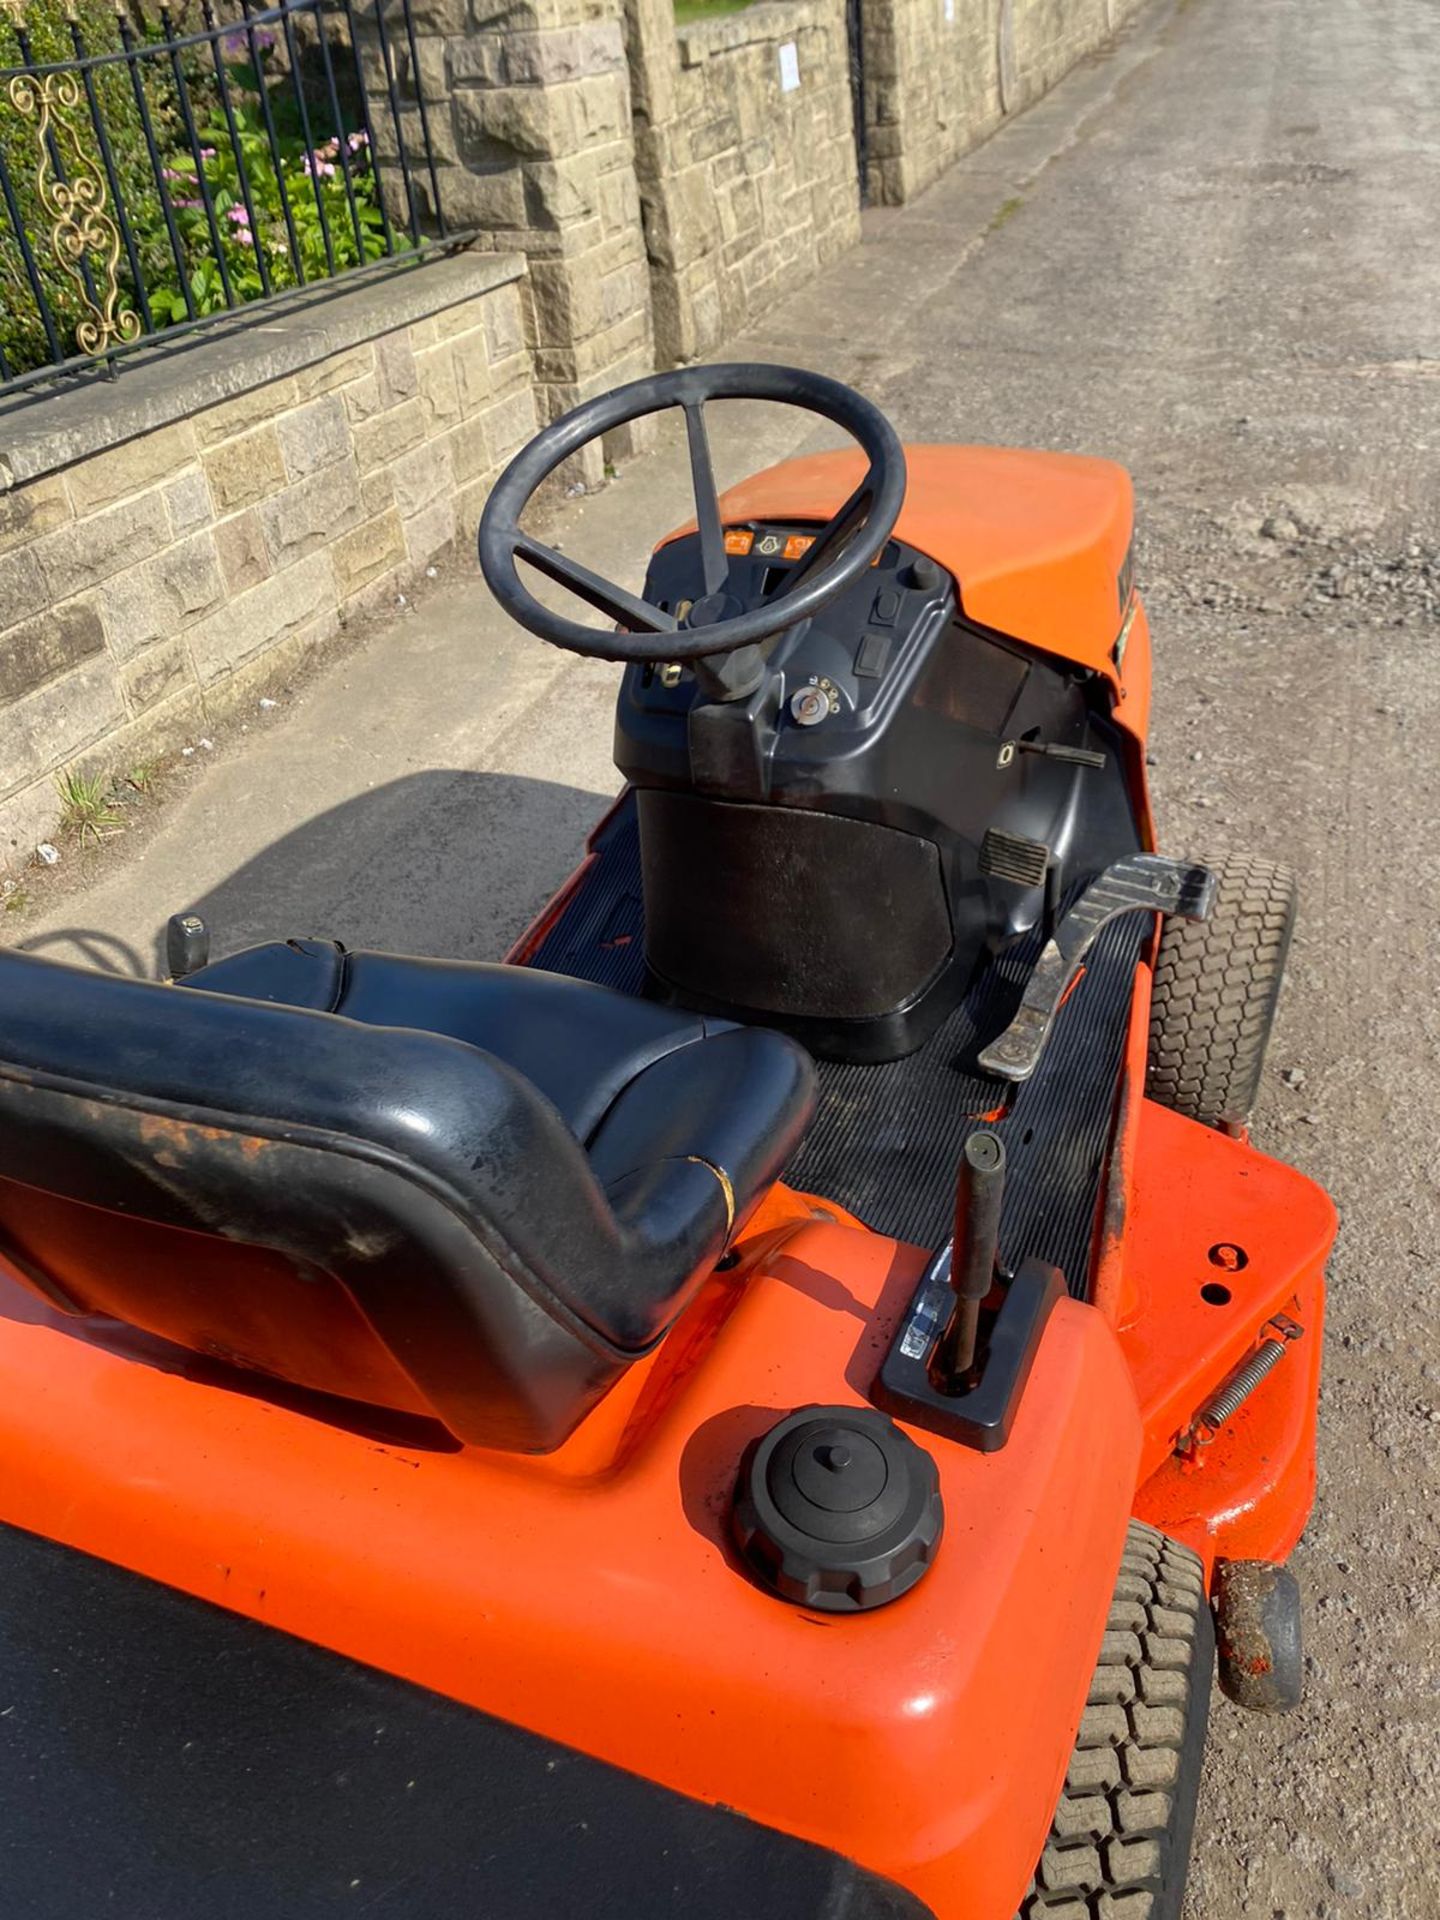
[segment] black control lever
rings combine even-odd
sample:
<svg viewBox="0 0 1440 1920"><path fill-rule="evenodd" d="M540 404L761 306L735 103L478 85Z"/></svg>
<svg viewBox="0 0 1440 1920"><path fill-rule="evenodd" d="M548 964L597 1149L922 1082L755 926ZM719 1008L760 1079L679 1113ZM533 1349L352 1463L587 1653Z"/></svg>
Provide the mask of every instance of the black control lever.
<svg viewBox="0 0 1440 1920"><path fill-rule="evenodd" d="M167 924L165 950L167 975L173 981L181 980L208 964L210 940L209 929L201 916L191 913L172 915Z"/></svg>
<svg viewBox="0 0 1440 1920"><path fill-rule="evenodd" d="M950 1276L955 1301L948 1322L936 1343L930 1365L932 1383L942 1392L963 1392L975 1359L980 1306L995 1284L1006 1153L998 1134L979 1130L968 1137L962 1150L957 1180L954 1237Z"/></svg>
<svg viewBox="0 0 1440 1920"><path fill-rule="evenodd" d="M1000 751L999 764L1002 768L1011 764L1017 753L1039 754L1068 764L1095 769L1103 769L1107 763L1106 753L1096 750L1022 738L1004 742Z"/></svg>

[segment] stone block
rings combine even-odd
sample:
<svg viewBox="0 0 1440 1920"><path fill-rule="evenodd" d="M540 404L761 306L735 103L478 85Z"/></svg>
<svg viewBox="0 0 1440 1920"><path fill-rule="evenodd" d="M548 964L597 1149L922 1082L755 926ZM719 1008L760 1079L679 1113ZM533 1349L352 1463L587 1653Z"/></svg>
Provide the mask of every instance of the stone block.
<svg viewBox="0 0 1440 1920"><path fill-rule="evenodd" d="M447 40L447 64L452 85L459 87L492 87L502 84L506 76L506 42L501 35L489 33L470 33Z"/></svg>
<svg viewBox="0 0 1440 1920"><path fill-rule="evenodd" d="M484 325L488 351L493 365L522 350L525 344L523 318L519 287L514 283L495 290L484 302Z"/></svg>
<svg viewBox="0 0 1440 1920"><path fill-rule="evenodd" d="M454 227L509 232L527 227L525 180L522 170L510 155L497 164L450 167L439 171L440 197L447 221Z"/></svg>
<svg viewBox="0 0 1440 1920"><path fill-rule="evenodd" d="M479 417L483 423L489 448L489 466L496 468L508 461L537 430L536 402L533 390L528 385L491 406Z"/></svg>
<svg viewBox="0 0 1440 1920"><path fill-rule="evenodd" d="M108 658L101 654L0 710L0 793L12 793L70 761L123 720L125 712L115 668Z"/></svg>
<svg viewBox="0 0 1440 1920"><path fill-rule="evenodd" d="M418 570L440 556L454 544L457 536L457 515L453 491L448 490L404 522L405 541L411 565Z"/></svg>
<svg viewBox="0 0 1440 1920"><path fill-rule="evenodd" d="M242 594L270 575L271 567L258 514L252 508L216 525L213 536L226 591L232 596Z"/></svg>
<svg viewBox="0 0 1440 1920"><path fill-rule="evenodd" d="M338 593L343 603L383 573L403 562L406 557L406 539L399 513L392 507L375 519L362 523L336 541L331 551Z"/></svg>
<svg viewBox="0 0 1440 1920"><path fill-rule="evenodd" d="M589 76L624 71L626 50L619 18L537 31L522 31L506 34L504 44L505 77L514 85L553 86Z"/></svg>
<svg viewBox="0 0 1440 1920"><path fill-rule="evenodd" d="M418 378L410 342L403 331L381 337L374 345L376 370L383 406L387 408L394 407L418 393Z"/></svg>
<svg viewBox="0 0 1440 1920"><path fill-rule="evenodd" d="M616 73L593 76L577 83L580 136L586 142L599 147L611 141L629 143L631 127L629 90L625 75Z"/></svg>
<svg viewBox="0 0 1440 1920"><path fill-rule="evenodd" d="M161 490L152 490L51 534L30 549L39 560L50 600L62 600L153 554L171 541L169 514ZM5 625L4 588L0 586L0 629ZM27 550L14 557L23 559Z"/></svg>
<svg viewBox="0 0 1440 1920"><path fill-rule="evenodd" d="M378 378L373 372L346 386L342 396L348 421L353 425L368 419L382 408L382 400Z"/></svg>
<svg viewBox="0 0 1440 1920"><path fill-rule="evenodd" d="M11 491L0 493L0 554L53 530L71 519L71 509L63 478L56 473L24 484Z"/></svg>
<svg viewBox="0 0 1440 1920"><path fill-rule="evenodd" d="M599 200L602 225L607 234L636 231L640 224L640 204L635 172L631 167L611 170L599 178Z"/></svg>
<svg viewBox="0 0 1440 1920"><path fill-rule="evenodd" d="M287 686L308 661L338 632L341 624L339 608L326 605L313 617L284 632L277 641L206 685L204 699L211 723L252 707L255 700L269 691Z"/></svg>
<svg viewBox="0 0 1440 1920"><path fill-rule="evenodd" d="M434 436L443 433L459 421L462 411L452 348L449 341L416 354L421 403L427 435Z"/></svg>
<svg viewBox="0 0 1440 1920"><path fill-rule="evenodd" d="M361 476L361 507L362 519L371 519L384 512L394 502L394 485L388 467Z"/></svg>
<svg viewBox="0 0 1440 1920"><path fill-rule="evenodd" d="M337 607L334 571L328 553L317 550L233 600L192 629L186 639L198 680L207 688L231 674L244 661L279 644L298 629Z"/></svg>
<svg viewBox="0 0 1440 1920"><path fill-rule="evenodd" d="M532 261L529 279L535 317L537 341L544 344L577 343L602 329L605 319L596 262L584 263L569 260L553 261Z"/></svg>
<svg viewBox="0 0 1440 1920"><path fill-rule="evenodd" d="M297 378L288 376L252 389L196 415L192 423L198 445L204 449L251 430L259 423L291 409L299 402Z"/></svg>
<svg viewBox="0 0 1440 1920"><path fill-rule="evenodd" d="M151 431L97 456L80 462L68 470L66 480L76 515L87 515L140 492L172 476L194 459L195 437L190 422L178 422L157 431Z"/></svg>
<svg viewBox="0 0 1440 1920"><path fill-rule="evenodd" d="M530 226L561 229L571 223L596 217L600 209L600 173L597 157L586 151L557 161L533 162L526 168L524 176L526 216Z"/></svg>
<svg viewBox="0 0 1440 1920"><path fill-rule="evenodd" d="M343 399L331 392L280 418L276 424L276 434L289 479L298 480L320 471L343 458L350 448L350 430Z"/></svg>
<svg viewBox="0 0 1440 1920"><path fill-rule="evenodd" d="M0 633L43 606L48 596L45 572L34 548L23 548L6 555L0 555Z"/></svg>
<svg viewBox="0 0 1440 1920"><path fill-rule="evenodd" d="M725 113L698 129L692 134L691 151L693 159L698 162L707 161L724 151L736 147L741 139L740 127L734 114Z"/></svg>
<svg viewBox="0 0 1440 1920"><path fill-rule="evenodd" d="M72 668L104 649L104 629L93 601L69 601L11 629L0 644L0 705L16 701L56 675Z"/></svg>
<svg viewBox="0 0 1440 1920"><path fill-rule="evenodd" d="M162 489L170 519L172 530L178 537L190 532L212 519L213 508L209 488L202 467L195 465L187 469Z"/></svg>
<svg viewBox="0 0 1440 1920"><path fill-rule="evenodd" d="M204 466L217 512L226 514L257 503L286 486L287 474L275 424L266 424L242 436L228 440L204 455Z"/></svg>
<svg viewBox="0 0 1440 1920"><path fill-rule="evenodd" d="M301 401L315 398L373 375L375 362L373 347L369 341L334 354L325 359L299 371L295 376L297 395Z"/></svg>
<svg viewBox="0 0 1440 1920"><path fill-rule="evenodd" d="M484 327L477 327L469 332L459 336L451 343L450 350L460 410L464 417L472 416L488 402L494 391L488 344Z"/></svg>
<svg viewBox="0 0 1440 1920"><path fill-rule="evenodd" d="M402 454L423 440L426 430L424 405L418 396L361 424L354 429L354 452L360 471L367 474L389 465Z"/></svg>
<svg viewBox="0 0 1440 1920"><path fill-rule="evenodd" d="M218 604L225 591L212 534L206 530L170 547L156 557L118 575L108 587L103 600L103 619L111 650L118 659L125 660L150 643L183 627Z"/></svg>
<svg viewBox="0 0 1440 1920"><path fill-rule="evenodd" d="M121 684L130 713L137 716L155 707L191 681L189 657L182 637L175 636L143 652L121 669Z"/></svg>
<svg viewBox="0 0 1440 1920"><path fill-rule="evenodd" d="M492 462L489 437L484 419L465 420L451 434L448 441L454 477L457 484L463 485L489 472Z"/></svg>
<svg viewBox="0 0 1440 1920"><path fill-rule="evenodd" d="M407 520L452 488L453 472L449 447L446 442L437 440L418 447L395 462L391 470L396 507L402 519Z"/></svg>
<svg viewBox="0 0 1440 1920"><path fill-rule="evenodd" d="M357 523L361 517L359 474L353 457L347 458L290 486L256 507L267 553L274 571L290 568Z"/></svg>
<svg viewBox="0 0 1440 1920"><path fill-rule="evenodd" d="M408 331L412 350L417 356L434 347L439 346L479 326L482 300L463 300L412 324Z"/></svg>
<svg viewBox="0 0 1440 1920"><path fill-rule="evenodd" d="M545 160L574 152L582 144L577 87L508 86L455 94L452 103L452 117L458 153L488 155L496 143L522 156Z"/></svg>

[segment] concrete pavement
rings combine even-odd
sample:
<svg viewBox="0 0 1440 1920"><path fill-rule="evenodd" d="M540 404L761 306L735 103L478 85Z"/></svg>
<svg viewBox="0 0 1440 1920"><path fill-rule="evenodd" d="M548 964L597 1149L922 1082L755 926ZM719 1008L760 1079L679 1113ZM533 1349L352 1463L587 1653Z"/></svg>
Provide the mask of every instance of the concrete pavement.
<svg viewBox="0 0 1440 1920"><path fill-rule="evenodd" d="M1141 582L1157 634L1156 790L1164 843L1178 853L1249 847L1291 861L1303 879L1302 920L1258 1123L1260 1140L1328 1185L1345 1218L1333 1276L1318 1509L1296 1562L1308 1595L1309 1700L1292 1720L1262 1723L1216 1700L1188 1915L1203 1920L1433 1920L1440 1908L1435 1849L1440 1783L1440 1541L1434 1460L1440 1421L1440 1314L1434 1284L1440 1208L1434 1165L1440 1126L1440 861L1436 855L1440 604L1440 9L1401 0L1158 0L1131 32L905 211L867 215L867 242L778 310L733 352L813 365L863 386L911 437L1059 446L1115 456L1134 471L1141 505ZM503 630L473 576L447 580L185 776L137 859L119 843L93 860L83 886L6 919L9 938L149 971L166 913L193 904L212 917L221 951L272 933L311 931L424 952L496 955L573 862L586 824L616 784L608 758L613 669L576 662ZM566 507L558 529L568 549L637 583L650 542L685 512L684 466L673 437L604 492ZM793 450L794 427L744 412L717 435L722 480Z"/></svg>

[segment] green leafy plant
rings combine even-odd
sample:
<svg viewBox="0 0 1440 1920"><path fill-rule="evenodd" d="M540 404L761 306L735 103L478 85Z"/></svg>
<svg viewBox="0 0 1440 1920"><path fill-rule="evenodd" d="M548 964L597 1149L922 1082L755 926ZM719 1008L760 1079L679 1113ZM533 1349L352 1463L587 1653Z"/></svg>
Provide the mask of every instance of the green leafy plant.
<svg viewBox="0 0 1440 1920"><path fill-rule="evenodd" d="M147 796L152 793L163 770L163 762L158 759L146 759L131 767L124 777L124 784L139 795Z"/></svg>
<svg viewBox="0 0 1440 1920"><path fill-rule="evenodd" d="M105 182L108 210L123 204L127 237L115 267L120 307L143 315L142 286L155 331L336 274L377 259L388 251L379 184L357 100L337 85L341 122L317 113L316 82L292 71L285 37L265 27L226 33L217 48L195 43L177 55L190 111L183 110L169 53L92 69L97 112L106 129L114 177L103 167L88 105L82 98L67 117ZM0 145L29 241L29 264L9 221L0 219L0 348L12 374L45 365L52 357L30 273L38 271L64 354L76 351L76 326L90 310L84 291L59 258L38 183L37 121L19 112L0 83ZM24 36L0 8L0 68L75 59L71 9L87 54L118 47L116 16L101 0L26 0ZM163 46L164 21L136 12L132 30L135 46ZM158 152L153 159L145 138L139 99L144 101ZM299 89L306 88L311 114L308 139ZM98 258L86 259L93 281L104 276ZM295 46L301 68L314 51Z"/></svg>
<svg viewBox="0 0 1440 1920"><path fill-rule="evenodd" d="M57 777L56 786L61 803L60 830L83 845L88 841L97 844L123 829L124 821L114 802L111 786L106 777L70 771Z"/></svg>

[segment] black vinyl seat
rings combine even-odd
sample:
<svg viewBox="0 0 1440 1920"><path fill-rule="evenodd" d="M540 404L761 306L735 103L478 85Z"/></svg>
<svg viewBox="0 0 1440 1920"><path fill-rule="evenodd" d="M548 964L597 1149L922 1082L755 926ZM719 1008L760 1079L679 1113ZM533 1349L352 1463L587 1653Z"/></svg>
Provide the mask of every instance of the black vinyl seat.
<svg viewBox="0 0 1440 1920"><path fill-rule="evenodd" d="M198 971L177 990L0 951L0 1254L65 1311L118 1318L185 1347L332 1395L438 1418L463 1441L526 1452L556 1447L626 1367L660 1340L798 1143L813 1106L813 1072L805 1053L780 1035L680 1012L530 969L349 953L324 942L286 942L254 949Z"/></svg>

